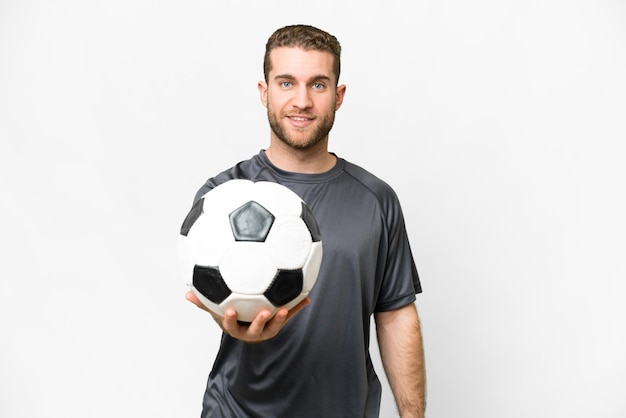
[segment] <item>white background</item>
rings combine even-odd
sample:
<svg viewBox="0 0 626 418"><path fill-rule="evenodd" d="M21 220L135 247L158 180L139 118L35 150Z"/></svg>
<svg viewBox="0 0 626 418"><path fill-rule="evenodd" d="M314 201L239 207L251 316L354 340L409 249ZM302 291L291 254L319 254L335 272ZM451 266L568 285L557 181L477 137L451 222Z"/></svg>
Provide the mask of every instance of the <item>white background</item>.
<svg viewBox="0 0 626 418"><path fill-rule="evenodd" d="M96 0L0 0L0 417L196 417L220 334L208 316L183 299L185 288L176 268L176 235L198 187L211 176L267 146L269 131L256 89L265 41L274 29L292 23L311 23L336 35L344 47L342 80L349 88L331 137L331 150L377 174L395 188L401 200L424 291L417 303L422 320L428 371L429 418L626 417L625 257L626 3L616 0L416 1L303 2ZM388 390L384 395L382 417L396 415Z"/></svg>

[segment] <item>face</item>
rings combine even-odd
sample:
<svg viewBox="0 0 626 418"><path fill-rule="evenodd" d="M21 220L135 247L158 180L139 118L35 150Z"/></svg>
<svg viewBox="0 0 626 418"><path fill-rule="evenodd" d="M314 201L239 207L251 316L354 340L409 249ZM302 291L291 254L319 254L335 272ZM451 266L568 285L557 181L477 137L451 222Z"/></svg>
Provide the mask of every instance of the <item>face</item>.
<svg viewBox="0 0 626 418"><path fill-rule="evenodd" d="M293 47L274 48L270 54L271 66L267 83L259 82L259 89L261 100L267 109L272 142L279 141L293 148L306 150L327 142L329 133L333 125L336 111L342 104L346 86L337 86L333 70L333 57L330 53L312 50L305 50Z"/></svg>

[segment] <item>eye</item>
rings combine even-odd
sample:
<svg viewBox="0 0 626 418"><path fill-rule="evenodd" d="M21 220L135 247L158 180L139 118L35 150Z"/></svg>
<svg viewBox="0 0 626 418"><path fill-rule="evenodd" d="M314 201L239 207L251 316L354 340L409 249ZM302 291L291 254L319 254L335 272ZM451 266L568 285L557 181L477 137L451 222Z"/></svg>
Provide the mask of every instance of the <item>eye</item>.
<svg viewBox="0 0 626 418"><path fill-rule="evenodd" d="M312 84L312 88L316 90L319 90L324 89L325 85L323 83L319 82L316 82Z"/></svg>
<svg viewBox="0 0 626 418"><path fill-rule="evenodd" d="M279 83L282 88L286 88L286 89L291 87L292 86L292 82L288 81L283 81Z"/></svg>

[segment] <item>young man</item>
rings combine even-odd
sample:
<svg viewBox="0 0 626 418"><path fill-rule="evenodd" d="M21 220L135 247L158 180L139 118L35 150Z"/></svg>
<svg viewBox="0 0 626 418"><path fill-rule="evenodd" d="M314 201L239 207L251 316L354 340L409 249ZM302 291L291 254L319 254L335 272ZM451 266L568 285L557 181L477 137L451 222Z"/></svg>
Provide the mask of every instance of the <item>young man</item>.
<svg viewBox="0 0 626 418"><path fill-rule="evenodd" d="M311 26L297 25L278 29L267 41L264 65L265 81L258 84L261 101L267 110L270 127L270 145L266 150L208 180L196 196L196 200L215 186L234 178L272 181L283 184L298 194L312 210L319 224L324 244L324 257L317 281L308 298L291 310L281 309L269 320L269 312L261 312L250 325L238 324L234 310L227 311L223 317L212 314L224 331L219 352L208 380L202 417L378 417L382 390L369 355L370 319L373 314L384 367L402 417L423 417L425 405L425 372L420 327L414 301L421 288L406 233L403 216L397 197L389 186L371 174L328 151L328 138L336 112L342 104L347 87L338 84L340 69L340 45L334 36ZM186 299L204 308L192 292L187 292Z"/></svg>

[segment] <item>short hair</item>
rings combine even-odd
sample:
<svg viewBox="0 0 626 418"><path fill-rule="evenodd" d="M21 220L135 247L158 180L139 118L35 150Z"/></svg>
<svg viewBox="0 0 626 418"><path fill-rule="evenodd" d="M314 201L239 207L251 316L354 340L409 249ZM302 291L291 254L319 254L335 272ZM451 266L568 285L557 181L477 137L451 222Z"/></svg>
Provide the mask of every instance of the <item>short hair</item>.
<svg viewBox="0 0 626 418"><path fill-rule="evenodd" d="M270 54L273 49L281 47L298 47L307 50L314 50L331 53L333 56L333 71L336 77L336 83L338 84L340 72L340 61L341 47L336 37L318 28L308 25L290 25L277 30L271 35L266 44L263 67L265 80L267 83L269 73L272 67L270 59Z"/></svg>

